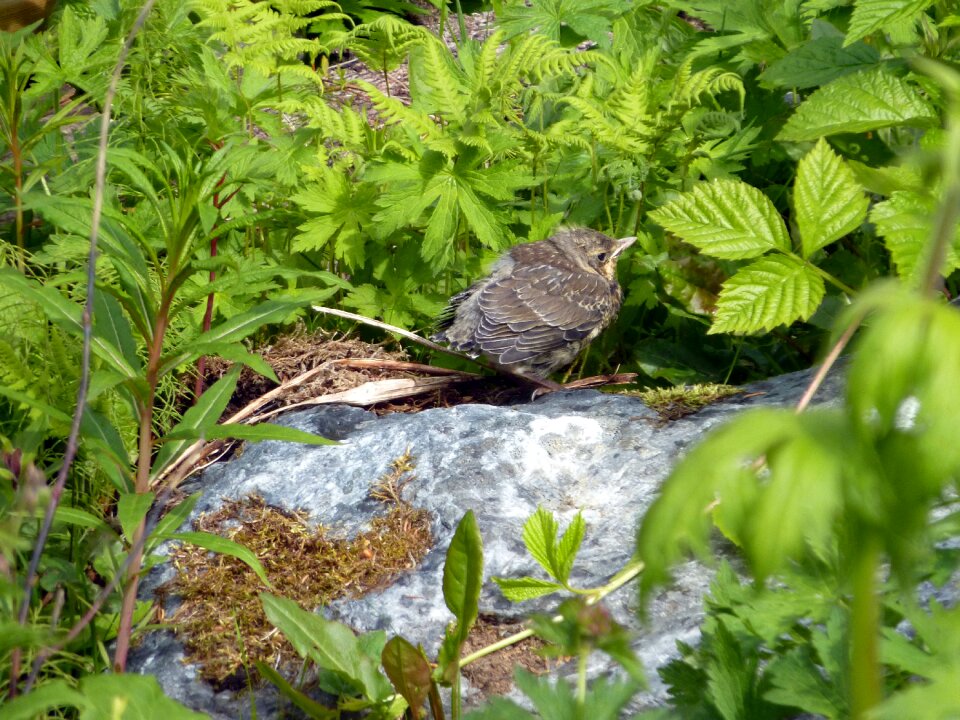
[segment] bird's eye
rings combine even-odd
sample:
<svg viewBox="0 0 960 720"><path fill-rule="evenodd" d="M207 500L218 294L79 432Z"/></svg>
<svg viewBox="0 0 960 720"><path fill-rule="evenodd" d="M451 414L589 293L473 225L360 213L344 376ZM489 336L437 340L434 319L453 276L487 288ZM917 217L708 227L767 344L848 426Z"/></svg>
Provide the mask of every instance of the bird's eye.
<svg viewBox="0 0 960 720"><path fill-rule="evenodd" d="M607 253L600 253L596 256L598 261L601 262L605 261L607 257Z"/></svg>

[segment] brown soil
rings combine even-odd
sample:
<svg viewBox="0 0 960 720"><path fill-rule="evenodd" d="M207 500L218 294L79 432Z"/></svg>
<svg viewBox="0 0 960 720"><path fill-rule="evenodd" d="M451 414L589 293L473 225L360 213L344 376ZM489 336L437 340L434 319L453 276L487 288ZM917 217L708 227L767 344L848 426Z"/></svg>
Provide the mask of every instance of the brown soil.
<svg viewBox="0 0 960 720"><path fill-rule="evenodd" d="M538 652L546 644L538 638L531 637L486 656L463 668L461 673L483 697L506 694L512 687L514 672L517 666L536 674L542 674L551 669L546 658ZM463 656L504 639L525 629L525 624L505 622L493 616L481 615L469 635L464 645Z"/></svg>

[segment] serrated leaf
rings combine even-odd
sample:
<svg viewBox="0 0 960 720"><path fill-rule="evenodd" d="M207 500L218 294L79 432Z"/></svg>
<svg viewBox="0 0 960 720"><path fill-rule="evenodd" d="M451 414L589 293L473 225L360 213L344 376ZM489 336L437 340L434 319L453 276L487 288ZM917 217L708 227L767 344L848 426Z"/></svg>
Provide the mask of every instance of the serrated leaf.
<svg viewBox="0 0 960 720"><path fill-rule="evenodd" d="M708 332L712 334L727 332L748 334L770 330L778 325L808 319L818 308L825 294L824 282L816 272L802 261L792 256L772 255L760 259L742 268L724 283L718 298L716 315Z"/></svg>
<svg viewBox="0 0 960 720"><path fill-rule="evenodd" d="M790 250L790 239L783 221L773 204L760 190L738 180L716 180L708 184L699 184L694 189L650 213L650 218L709 256L726 259L754 258L772 249Z"/></svg>
<svg viewBox="0 0 960 720"><path fill-rule="evenodd" d="M522 537L527 550L546 572L552 576L557 577L558 565L556 561L556 538L558 531L558 525L552 513L539 506L534 514L530 516L524 524Z"/></svg>
<svg viewBox="0 0 960 720"><path fill-rule="evenodd" d="M460 644L464 641L477 618L479 597L482 586L483 564L483 554L482 541L473 510L468 510L458 525L447 552L442 584L445 603L457 620L456 636Z"/></svg>
<svg viewBox="0 0 960 720"><path fill-rule="evenodd" d="M856 0L850 20L845 42L845 46L850 45L879 29L895 25L910 25L928 8L934 4L935 0Z"/></svg>
<svg viewBox="0 0 960 720"><path fill-rule="evenodd" d="M870 212L870 221L875 224L877 233L882 238L896 268L898 276L910 285L915 285L921 280L920 276L926 261L932 234L932 221L936 211L936 199L929 194L908 190L894 192L887 200L875 204ZM948 246L943 275L949 275L960 266L960 228L957 228L952 243Z"/></svg>
<svg viewBox="0 0 960 720"><path fill-rule="evenodd" d="M814 147L798 164L797 176L794 188L794 210L804 258L809 258L813 253L856 229L866 217L869 201L856 179L853 172L831 148L825 139L821 138Z"/></svg>
<svg viewBox="0 0 960 720"><path fill-rule="evenodd" d="M840 133L854 133L904 125L923 127L931 126L938 122L936 112L913 85L883 70L874 70L844 76L822 87L803 102L778 135L778 139L789 141L805 141Z"/></svg>
<svg viewBox="0 0 960 720"><path fill-rule="evenodd" d="M560 540L557 551L558 579L565 584L568 580L586 529L586 525L581 513L579 511L574 517Z"/></svg>
<svg viewBox="0 0 960 720"><path fill-rule="evenodd" d="M504 596L512 602L520 602L543 596L564 589L563 585L549 581L529 577L513 578L507 578L493 577L494 581L500 588Z"/></svg>

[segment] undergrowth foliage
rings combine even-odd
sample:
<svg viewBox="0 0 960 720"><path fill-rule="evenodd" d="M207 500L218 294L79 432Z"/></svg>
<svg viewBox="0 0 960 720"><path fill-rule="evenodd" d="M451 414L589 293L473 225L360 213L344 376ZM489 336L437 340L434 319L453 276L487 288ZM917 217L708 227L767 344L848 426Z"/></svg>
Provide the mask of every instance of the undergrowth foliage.
<svg viewBox="0 0 960 720"><path fill-rule="evenodd" d="M680 717L783 717L802 710L831 717L931 717L956 711L957 612L913 602L916 582L946 575L957 559L937 543L955 533L956 454L952 418L957 403L955 312L921 295L959 290L960 84L954 72L960 15L946 0L627 2L623 0L500 0L488 35L471 39L443 1L430 3L457 31L443 35L403 18L423 10L402 0L155 0L141 28L134 0L62 2L45 26L0 35L0 686L12 717L106 713L114 701L172 717L191 715L164 697L153 679L122 676L130 643L150 626L152 609L137 598L137 582L164 539L176 538L239 559L271 590L269 578L250 550L212 534L178 532L194 500L157 519L179 456L197 439L228 436L322 443L322 438L279 428L217 425L244 364L269 377L273 372L248 346L299 320L310 303L338 304L407 328L425 328L450 295L466 288L512 243L545 238L561 223L594 227L614 236L638 235L637 250L620 264L626 296L619 320L580 362L579 371L637 370L646 384L741 381L809 366L831 334L847 339L865 322L843 409L746 415L688 453L638 533L645 591L662 582L685 549L706 554L710 520L742 550L756 582L749 589L725 569L718 575L701 643L663 670ZM469 513L457 534L443 590L454 617L433 670L422 653L401 638L361 641L271 593L261 596L265 611L301 654L338 676L361 706L393 718L427 704L439 716L438 683L458 688L461 647L476 613L483 553ZM534 626L561 651L581 658L598 648L625 665L631 680L575 689L519 675L518 683L545 717L556 703L612 718L641 685L623 636L591 603L610 588L579 590L567 580L585 529L578 520L562 536L548 512L529 522L524 540L550 578L497 579L512 600L561 591L579 597ZM207 388L202 358L213 354L236 365ZM376 84L347 72L354 57L385 78ZM518 706L494 702L485 717L528 717ZM388 73L403 64L409 69L408 95ZM292 688L286 695L326 717ZM903 620L915 630L910 638L893 630ZM98 125L109 107L102 150Z"/></svg>

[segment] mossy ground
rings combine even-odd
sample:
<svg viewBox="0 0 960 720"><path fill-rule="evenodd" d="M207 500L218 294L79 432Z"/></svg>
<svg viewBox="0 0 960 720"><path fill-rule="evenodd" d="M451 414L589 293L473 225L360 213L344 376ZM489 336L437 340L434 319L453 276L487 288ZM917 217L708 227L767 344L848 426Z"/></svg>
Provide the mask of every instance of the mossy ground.
<svg viewBox="0 0 960 720"><path fill-rule="evenodd" d="M390 582L397 575L416 566L432 544L428 513L410 505L401 498L403 486L411 480L412 458L407 454L393 462L392 470L375 484L371 496L384 502L388 512L370 522L370 529L352 538L335 537L328 529L312 524L306 511L273 508L256 496L227 501L214 513L201 515L194 523L195 529L218 534L242 544L256 554L273 586L270 592L296 601L300 606L311 610L341 596L357 596ZM220 687L240 688L246 685L256 659L277 667L291 667L299 660L292 647L266 619L258 595L266 589L249 567L238 559L187 545L178 545L170 555L178 576L158 591L182 601L168 619L186 648L187 659L200 665L202 676Z"/></svg>

